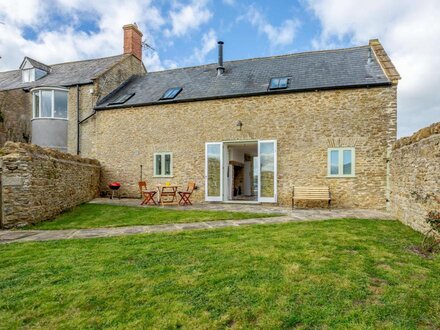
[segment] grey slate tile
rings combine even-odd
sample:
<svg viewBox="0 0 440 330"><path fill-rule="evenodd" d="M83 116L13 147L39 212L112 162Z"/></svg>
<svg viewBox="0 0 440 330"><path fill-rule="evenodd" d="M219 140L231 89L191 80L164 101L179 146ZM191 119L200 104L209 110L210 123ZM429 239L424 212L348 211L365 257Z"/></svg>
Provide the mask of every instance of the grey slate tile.
<svg viewBox="0 0 440 330"><path fill-rule="evenodd" d="M102 100L96 109L104 109L154 103L168 103L201 99L247 95L267 93L270 79L274 77L290 77L288 89L280 91L293 91L337 88L384 84L390 83L375 58L370 56L370 46L365 46L352 48L324 51L318 51L278 56L225 62L225 74L217 76L216 63L206 65L147 73L143 76L135 76L123 86ZM165 90L172 87L183 87L182 91L173 101L159 101ZM111 102L120 96L129 93L136 93L122 106L115 105L109 106Z"/></svg>

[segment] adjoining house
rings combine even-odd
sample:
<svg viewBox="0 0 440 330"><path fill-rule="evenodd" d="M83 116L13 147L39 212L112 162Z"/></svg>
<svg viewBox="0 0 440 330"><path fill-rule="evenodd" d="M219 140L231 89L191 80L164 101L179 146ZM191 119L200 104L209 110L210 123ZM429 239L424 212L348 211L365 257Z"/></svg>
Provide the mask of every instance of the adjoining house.
<svg viewBox="0 0 440 330"><path fill-rule="evenodd" d="M213 64L147 73L140 69L141 47L141 32L133 24L125 29L125 48L135 50L135 55L129 57L130 70L114 67L106 77L118 77L122 79L104 78L103 72L97 79L94 73L87 77L88 85L80 85L78 95L75 84L69 86L67 152L76 153L78 148L81 155L99 160L102 166L102 189L106 188L108 182L115 180L122 182L121 191L129 196L138 196L137 183L141 176L151 185L168 181L183 185L189 180L195 180L199 187L193 196L196 201L273 203L290 204L292 186L329 186L332 194L333 205L337 207L386 208L389 199L388 155L396 138L397 84L400 77L378 40L371 40L368 45L352 48L302 53L234 61L223 61L223 43L219 41L219 62ZM109 80L108 88L101 87ZM119 70L125 74L114 74Z"/></svg>
<svg viewBox="0 0 440 330"><path fill-rule="evenodd" d="M81 128L79 122L91 113L96 102L133 75L146 73L141 58L141 49L134 46L141 47L141 39L142 35L134 24L124 26L124 53L116 56L81 61L47 65L29 57L24 58L18 70L0 72L0 147L8 140L23 142L31 142L40 146L49 147L72 153L79 153L78 132ZM85 144L85 149L90 145Z"/></svg>

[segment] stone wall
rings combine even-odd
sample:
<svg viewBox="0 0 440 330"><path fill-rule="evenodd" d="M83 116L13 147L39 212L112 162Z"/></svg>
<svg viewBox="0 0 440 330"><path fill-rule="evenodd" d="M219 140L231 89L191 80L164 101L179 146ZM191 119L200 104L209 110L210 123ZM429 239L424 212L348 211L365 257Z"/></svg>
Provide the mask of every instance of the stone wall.
<svg viewBox="0 0 440 330"><path fill-rule="evenodd" d="M31 138L31 115L32 111L31 100L31 93L25 92L21 89L13 89L15 90L0 91L0 147L4 145L6 141L29 142Z"/></svg>
<svg viewBox="0 0 440 330"><path fill-rule="evenodd" d="M397 141L394 146L391 155L391 163L390 167L391 177L391 208L394 215L404 223L419 231L424 231L428 228L425 223L425 219L429 211L434 210L440 211L440 121L430 126L419 131L410 137L405 137Z"/></svg>
<svg viewBox="0 0 440 330"><path fill-rule="evenodd" d="M93 109L99 99L105 96L133 75L145 73L145 69L141 61L131 55L125 55L122 59L99 76L94 79L93 83L79 86L79 109L80 121L93 113ZM78 120L77 113L77 87L70 87L68 97L68 112L69 124L68 131L68 152L72 154L77 154L77 124ZM80 125L80 154L93 158L96 153L94 141L96 139L90 138L96 134L96 127L95 118L91 117L90 119Z"/></svg>
<svg viewBox="0 0 440 330"><path fill-rule="evenodd" d="M280 204L289 205L293 185L328 185L332 191L334 207L386 208L387 153L396 139L396 85L382 87L333 90L223 99L148 106L99 111L94 118L95 133L82 137L95 147L94 153L82 155L98 159L103 167L102 189L106 189L107 183L111 181L122 181L122 194L133 197L138 196L137 182L140 178L140 165L143 165L143 179L147 180L149 186L167 181L183 185L189 180L195 180L200 188L193 195L195 201L204 201L205 167L205 143L221 141L277 140L278 156L278 200ZM329 147L354 147L356 154L356 176L347 178L327 178L327 153ZM153 177L153 156L154 152L173 152L173 177L164 179ZM243 124L242 131L237 131L235 124L239 119Z"/></svg>
<svg viewBox="0 0 440 330"><path fill-rule="evenodd" d="M95 160L82 158L64 153L51 149L44 149L40 147L23 143L7 142L1 151L1 214L0 223L2 228L18 227L51 219L63 211L90 200L97 196L99 192L100 172L100 164Z"/></svg>

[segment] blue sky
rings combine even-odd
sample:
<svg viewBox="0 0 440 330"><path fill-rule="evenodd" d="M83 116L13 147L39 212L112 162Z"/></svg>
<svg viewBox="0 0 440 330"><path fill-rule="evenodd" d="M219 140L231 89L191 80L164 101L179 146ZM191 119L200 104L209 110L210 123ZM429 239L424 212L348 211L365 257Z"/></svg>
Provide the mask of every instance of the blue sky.
<svg viewBox="0 0 440 330"><path fill-rule="evenodd" d="M231 4L220 1L212 2L212 17L205 26L182 38L172 38L173 43L169 44L170 39L161 40L160 38L156 40L157 50L163 58L169 59L177 63L181 63L183 58L191 58L194 49L200 46L200 41L206 32L213 30L218 40L225 41L225 59L227 60L257 57L288 53L313 49L310 40L319 36L319 23L308 11L305 6L296 1L280 1L273 2L264 1L242 1ZM276 28L282 29L285 21L294 21L297 26L286 31L292 37L284 42L273 44L266 33L260 30L257 24L268 24ZM206 55L205 62L216 62L216 49L214 49ZM252 23L250 15L259 15L265 23ZM195 58L186 63L189 65L200 64Z"/></svg>
<svg viewBox="0 0 440 330"><path fill-rule="evenodd" d="M143 60L149 71L216 62L216 40L225 41L225 60L239 59L314 50L366 45L369 39L379 38L402 76L398 91L398 136L408 135L420 128L440 119L440 75L436 74L440 66L440 1L436 0L358 0L276 0L272 1L248 0L127 0L123 1L115 0L98 1L84 0L0 0L0 68L0 72L18 68L24 56L29 56L48 64L114 55L122 52L122 28L124 24L136 22L144 33L146 41L155 48L155 52L145 52Z"/></svg>

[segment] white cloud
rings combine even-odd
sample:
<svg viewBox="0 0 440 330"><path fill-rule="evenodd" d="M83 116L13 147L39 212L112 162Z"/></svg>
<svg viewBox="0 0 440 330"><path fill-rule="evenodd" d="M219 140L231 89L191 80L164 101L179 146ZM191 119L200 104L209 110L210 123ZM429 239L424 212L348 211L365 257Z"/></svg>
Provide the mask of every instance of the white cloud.
<svg viewBox="0 0 440 330"><path fill-rule="evenodd" d="M254 26L256 26L259 32L265 34L269 42L272 47L282 46L286 46L292 44L299 26L300 22L296 19L288 19L283 21L280 26L275 26L267 22L267 21L263 14L255 8L251 6L248 11L248 13L243 17L246 19Z"/></svg>
<svg viewBox="0 0 440 330"><path fill-rule="evenodd" d="M16 1L0 1L0 21L1 21L7 24L21 25L33 25L41 23L41 19L46 8L46 4L39 0L22 0L18 5Z"/></svg>
<svg viewBox="0 0 440 330"><path fill-rule="evenodd" d="M192 57L200 64L205 63L206 59L206 57L210 52L216 48L217 42L217 36L214 30L210 29L207 33L203 34L201 46L198 48L194 49L194 54Z"/></svg>
<svg viewBox="0 0 440 330"><path fill-rule="evenodd" d="M48 64L121 54L123 49L123 34L122 25L136 21L149 43L154 46L155 40L151 33L159 30L166 23L159 9L151 4L151 0L125 0L121 11L121 2L117 0L98 1L80 0L54 0L50 1L36 0L23 0L20 5L11 6L12 1L0 1L0 20L6 24L0 24L0 71L17 68L24 56L29 56ZM158 70L164 68L158 54L147 54L143 57L149 71ZM96 22L97 30L87 33L79 30L76 25L85 17L92 19ZM39 24L59 12L63 13L64 22L58 24L54 27L50 26L51 30L46 30L44 24ZM24 27L33 28L37 34L37 38L33 40L26 39L23 35Z"/></svg>
<svg viewBox="0 0 440 330"><path fill-rule="evenodd" d="M192 2L186 5L179 3L175 3L173 9L169 14L171 22L171 28L165 30L165 35L170 36L182 36L186 34L192 30L199 28L202 24L207 23L211 18L213 14L211 12L206 6L207 2L203 0L193 0Z"/></svg>
<svg viewBox="0 0 440 330"><path fill-rule="evenodd" d="M322 32L319 38L314 41L315 47L320 48L341 46L348 40L352 45L365 44L372 38L379 38L402 77L398 89L398 132L399 136L409 135L416 130L440 119L440 75L437 73L440 67L440 25L438 21L440 16L440 2L436 0L413 1L409 0L398 0L394 1L372 0L362 2L346 0L307 0L310 8L320 21L322 25Z"/></svg>

